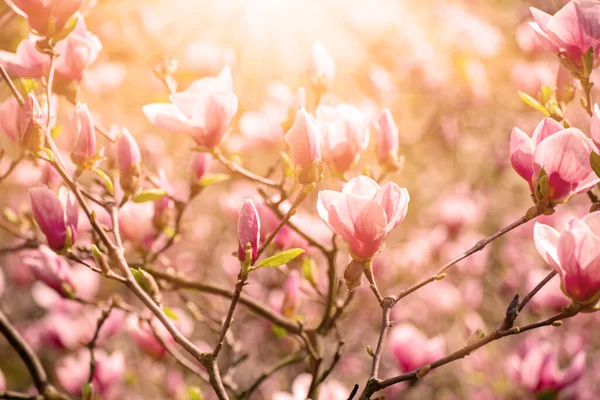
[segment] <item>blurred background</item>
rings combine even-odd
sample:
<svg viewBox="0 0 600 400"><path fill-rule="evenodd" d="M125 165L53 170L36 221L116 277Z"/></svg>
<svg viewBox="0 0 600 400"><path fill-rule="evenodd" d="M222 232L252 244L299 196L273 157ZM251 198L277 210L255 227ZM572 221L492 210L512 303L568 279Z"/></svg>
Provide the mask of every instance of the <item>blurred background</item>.
<svg viewBox="0 0 600 400"><path fill-rule="evenodd" d="M387 177L410 191L411 199L407 220L387 239L385 251L376 259L375 272L383 293L394 293L420 279L479 240L520 217L532 203L527 186L510 167L508 155L510 131L515 126L530 134L544 115L523 103L517 90L537 98L542 85L556 86L559 61L539 46L529 25L531 5L553 14L565 1L303 0L194 0L100 0L87 2L83 12L88 29L100 38L104 50L86 73L79 94L103 128L128 127L142 148L145 167L157 174L161 169L176 191L188 184L191 139L153 127L140 110L144 104L168 101L168 93L152 71L168 59L179 61L175 78L180 92L197 79L217 75L227 64L232 67L234 90L241 103L224 150L240 157L247 169L265 175L287 148L282 136L290 126L296 90L308 86L307 65L313 43L319 41L335 59L336 73L332 89L321 98L322 104L355 104L371 122L389 107L400 131L400 152L404 157L403 169ZM385 394L391 399L596 399L599 390L597 316L587 313L567 322L559 329L551 328L494 343L412 385L398 385ZM440 337L448 353L463 346L474 330L491 331L503 317L506 306L515 293L526 294L549 270L533 246L530 223L452 269L448 277L408 297L393 310L397 327L412 324L427 338ZM63 387L74 374L86 372L81 345L93 330L99 310L56 298L27 272L26 253L0 254L0 303L37 348L45 364ZM208 187L185 214L181 240L158 261L160 267L175 269L194 279L234 288L237 262L230 254L236 249L235 218L244 196L257 196L256 190L237 179ZM212 389L186 372L167 355L148 349L136 321L120 314L101 348L124 355L104 399L187 399L189 385L199 386L208 400ZM361 286L338 328L345 344L344 356L330 377L334 382L321 396L326 400L345 399L355 383L365 384L371 366L366 346L375 347L380 325L379 308L365 284ZM297 347L296 341L240 307L233 327L234 345L230 354L247 357L230 378L244 388L264 369ZM188 314L190 338L203 345L215 342L214 321L226 311L227 300L196 293L181 295L165 292L165 303L187 315L190 301L200 307L202 318ZM556 368L568 368L580 354L585 354L585 369L558 393L545 393L542 383L532 388L523 375L533 368L524 361L529 354L547 355L547 343L552 343L552 356L543 365L556 362ZM40 181L40 165L25 164L3 184L0 200L4 215L26 215L29 204L26 188ZM317 290L301 275L301 298L293 315L313 323L320 317L323 299L318 287L326 288L326 265L321 253L308 251L316 266ZM292 270L302 271L302 265L291 264L280 271L260 271L247 288L247 293L279 310L283 295L282 288ZM297 388L307 365L299 363L277 373L254 394L256 399L304 398ZM27 32L26 21L0 2L0 50L14 51ZM522 323L549 316L568 303L555 279L533 302ZM10 388L27 389L30 378L10 347L0 339L0 367ZM79 278L92 299L105 299L122 288L86 271ZM304 202L299 220L326 243L331 235L315 214L316 194ZM545 222L560 227L570 215L584 216L590 201L582 195L563 205ZM391 342L384 356L382 374L387 377L403 370L402 356ZM576 97L565 113L571 124L587 132L589 122ZM373 140L350 175L376 169ZM327 175L318 188L340 190L341 181ZM62 99L58 124L68 124L70 106ZM67 130L56 139L66 149L72 139ZM18 241L5 232L0 232L4 248ZM349 260L342 250L337 261L339 275ZM337 343L334 337L326 345L328 357L334 353ZM130 218L140 222L147 210L136 210ZM0 85L0 101L11 95L5 85ZM226 172L216 162L212 172Z"/></svg>

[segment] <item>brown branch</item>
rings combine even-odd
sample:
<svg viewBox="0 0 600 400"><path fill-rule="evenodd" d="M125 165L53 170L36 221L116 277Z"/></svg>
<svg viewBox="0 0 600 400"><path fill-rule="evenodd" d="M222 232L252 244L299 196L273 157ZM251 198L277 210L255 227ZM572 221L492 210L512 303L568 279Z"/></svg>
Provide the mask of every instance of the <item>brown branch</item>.
<svg viewBox="0 0 600 400"><path fill-rule="evenodd" d="M114 302L112 301L107 309L102 311L100 317L98 318L94 334L91 340L87 345L90 353L90 370L87 382L91 383L94 377L96 369L95 348L102 327L110 315L112 311L114 306Z"/></svg>
<svg viewBox="0 0 600 400"><path fill-rule="evenodd" d="M245 285L248 277L248 273L242 266L242 270L240 271L233 295L231 299L230 306L227 314L222 326L219 338L212 354L213 358L217 358L225 340L225 337L231 325L233 319L233 315L237 304L240 299L243 288Z"/></svg>
<svg viewBox="0 0 600 400"><path fill-rule="evenodd" d="M0 63L0 74L5 81L19 105L21 108L24 104L24 100L22 96L18 90L15 86L2 63Z"/></svg>
<svg viewBox="0 0 600 400"><path fill-rule="evenodd" d="M272 375L281 369L287 366L300 362L306 358L306 353L302 350L294 353L282 359L273 366L264 372L252 383L250 387L241 393L240 392L239 398L243 400L249 399L253 392L267 379Z"/></svg>
<svg viewBox="0 0 600 400"><path fill-rule="evenodd" d="M244 178L248 180L256 182L272 188L280 188L280 184L275 181L261 176L251 172L245 169L235 162L227 158L219 151L216 148L212 153L215 158L217 159L234 174Z"/></svg>

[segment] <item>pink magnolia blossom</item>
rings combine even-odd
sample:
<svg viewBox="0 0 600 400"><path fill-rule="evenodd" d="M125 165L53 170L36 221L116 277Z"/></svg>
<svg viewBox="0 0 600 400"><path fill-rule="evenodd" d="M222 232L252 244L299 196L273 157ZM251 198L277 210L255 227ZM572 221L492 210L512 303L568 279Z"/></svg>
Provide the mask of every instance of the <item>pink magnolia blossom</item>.
<svg viewBox="0 0 600 400"><path fill-rule="evenodd" d="M73 32L65 39L58 42L54 48L58 55L56 60L55 71L57 82L74 80L78 82L82 80L85 69L95 62L99 53L102 49L102 45L98 37L88 31L82 16L79 14L77 24ZM31 36L22 41L18 46L15 53L0 50L0 61L11 75L19 77L37 79L48 75L50 64L49 57L35 49L36 36Z"/></svg>
<svg viewBox="0 0 600 400"><path fill-rule="evenodd" d="M160 338L167 344L174 344L175 342L172 336L160 322L154 316L151 320L152 328L145 322L140 320L135 316L130 316L127 321L127 325L128 331L136 343L144 352L157 359L161 359L167 354L167 350L156 337L154 334L153 329ZM189 318L187 313L182 310L174 310L179 319L174 323L178 330L186 337L192 333L193 329L193 323Z"/></svg>
<svg viewBox="0 0 600 400"><path fill-rule="evenodd" d="M369 131L367 126L366 119L362 112L352 105L342 104L336 107L332 107L323 105L319 105L316 111L318 125L323 136L322 145L322 149L323 161L340 173L346 172L359 159L360 152L367 148L369 140Z"/></svg>
<svg viewBox="0 0 600 400"><path fill-rule="evenodd" d="M307 71L309 80L319 91L326 91L330 89L333 83L335 72L335 64L333 59L326 49L320 42L315 42L312 48Z"/></svg>
<svg viewBox="0 0 600 400"><path fill-rule="evenodd" d="M146 249L150 248L155 234L155 228L153 222L154 211L154 206L152 202L137 203L129 202L119 209L119 226L124 239L125 239L135 247L141 249Z"/></svg>
<svg viewBox="0 0 600 400"><path fill-rule="evenodd" d="M76 106L74 119L75 131L73 136L77 138L71 156L72 161L76 164L82 166L87 165L93 162L96 145L96 138L94 130L94 123L86 105L79 103Z"/></svg>
<svg viewBox="0 0 600 400"><path fill-rule="evenodd" d="M597 22L600 18L600 3L592 0L574 0L569 2L553 16L532 7L530 10L535 21L530 23L531 27L535 30L538 39L547 50L557 53L569 58L576 66L582 67L582 57L591 47L593 51L594 61L600 56L600 26Z"/></svg>
<svg viewBox="0 0 600 400"><path fill-rule="evenodd" d="M275 392L272 397L272 400L303 400L307 399L312 379L311 375L307 373L303 373L295 378L293 382L292 381L291 393L281 392ZM349 393L345 387L339 382L335 380L328 380L321 385L319 396L319 400L346 400Z"/></svg>
<svg viewBox="0 0 600 400"><path fill-rule="evenodd" d="M175 93L170 96L171 103L162 103L150 104L143 107L143 111L150 122L164 129L188 134L200 147L212 148L218 145L223 139L229 128L230 123L238 108L238 98L233 92L231 70L226 66L216 78L205 78L195 81L186 91Z"/></svg>
<svg viewBox="0 0 600 400"><path fill-rule="evenodd" d="M507 359L505 363L505 369L510 378L514 380L524 388L535 394L546 392L557 392L574 383L581 378L585 371L585 352L581 351L574 355L565 369L559 369L559 352L554 343L543 341L534 345L526 351L524 355L515 354L511 354Z"/></svg>
<svg viewBox="0 0 600 400"><path fill-rule="evenodd" d="M353 255L361 259L368 259L374 257L380 250L387 235L399 224L403 221L406 215L410 198L407 190L390 181L381 187L373 179L361 175L351 180L345 184L341 192L325 190L319 192L317 207L319 215L325 224L335 233L343 237L348 243Z"/></svg>
<svg viewBox="0 0 600 400"><path fill-rule="evenodd" d="M31 254L23 258L23 264L27 265L31 271L34 278L41 281L61 295L65 297L75 292L77 288L69 263L62 257L58 256L51 250L47 247L42 245L37 252Z"/></svg>
<svg viewBox="0 0 600 400"><path fill-rule="evenodd" d="M586 191L600 181L589 165L589 156L591 151L597 151L596 147L591 140L576 128L570 128L564 129L561 124L549 118L544 118L537 126L531 138L524 132L518 128L513 128L510 143L510 160L514 170L524 179L528 182L531 192L535 195L535 188L540 178L541 169L544 169L548 177L550 205L553 205L567 201L572 195Z"/></svg>
<svg viewBox="0 0 600 400"><path fill-rule="evenodd" d="M597 301L600 295L600 213L591 213L580 219L574 217L568 221L567 228L561 233L547 225L536 223L534 227L534 241L538 251L547 263L559 272L562 284L561 288L566 295L577 302L587 304Z"/></svg>
<svg viewBox="0 0 600 400"><path fill-rule="evenodd" d="M390 349L403 372L408 372L424 366L444 356L446 344L443 338L440 336L430 339L426 337L423 333L412 325L404 323L396 327L390 332L389 341Z"/></svg>
<svg viewBox="0 0 600 400"><path fill-rule="evenodd" d="M209 153L203 152L194 152L191 159L190 166L192 174L192 177L195 182L199 181L206 173L209 170L212 159L212 157Z"/></svg>
<svg viewBox="0 0 600 400"><path fill-rule="evenodd" d="M244 263L246 257L245 250L247 245L251 245L252 257L251 261L254 262L258 255L258 248L260 241L260 230L261 222L256 208L253 201L250 199L246 199L240 211L239 215L237 228L238 236L238 259Z"/></svg>
<svg viewBox="0 0 600 400"><path fill-rule="evenodd" d="M94 353L96 362L96 367L93 378L91 383L95 392L107 399L116 399L114 392L114 386L124 379L126 367L124 353L116 351L109 355L101 349L96 349ZM59 382L71 395L81 396L83 386L87 381L89 376L90 352L86 349L82 349L74 355L65 357L58 362L55 372Z"/></svg>
<svg viewBox="0 0 600 400"><path fill-rule="evenodd" d="M27 18L29 26L31 29L41 35L52 35L61 31L67 22L80 8L82 4L82 0L52 0L48 1L32 0L8 0L7 3L12 6L19 14Z"/></svg>
<svg viewBox="0 0 600 400"><path fill-rule="evenodd" d="M292 159L295 165L304 168L308 167L316 160L321 160L320 134L316 122L313 116L307 113L305 109L297 110L296 118L292 127L286 134L285 139L289 146L292 154Z"/></svg>
<svg viewBox="0 0 600 400"><path fill-rule="evenodd" d="M390 161L394 162L398 156L399 139L398 134L398 129L389 109L386 108L382 113L376 125L376 152L378 163L383 165Z"/></svg>
<svg viewBox="0 0 600 400"><path fill-rule="evenodd" d="M74 243L77 237L77 230L79 211L79 207L74 195L67 188L61 188L58 196L52 191L45 186L41 185L29 190L32 209L34 217L38 225L47 238L49 246L56 251L60 251Z"/></svg>
<svg viewBox="0 0 600 400"><path fill-rule="evenodd" d="M124 129L118 141L118 152L117 156L120 175L120 184L125 193L130 194L135 193L139 187L141 182L141 154L139 146L128 130Z"/></svg>

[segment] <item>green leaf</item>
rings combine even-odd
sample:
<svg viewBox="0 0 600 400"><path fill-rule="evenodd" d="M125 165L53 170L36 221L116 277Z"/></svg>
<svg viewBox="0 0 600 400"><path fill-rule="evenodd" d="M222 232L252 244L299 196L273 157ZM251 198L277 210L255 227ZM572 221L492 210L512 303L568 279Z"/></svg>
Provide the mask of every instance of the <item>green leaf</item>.
<svg viewBox="0 0 600 400"><path fill-rule="evenodd" d="M540 97L541 102L545 107L547 104L553 97L554 92L552 88L548 85L545 85L541 88Z"/></svg>
<svg viewBox="0 0 600 400"><path fill-rule="evenodd" d="M154 201L159 199L167 194L166 190L159 188L149 189L141 192L132 198L135 203L141 203L150 201Z"/></svg>
<svg viewBox="0 0 600 400"><path fill-rule="evenodd" d="M210 174L205 174L198 182L200 186L205 187L206 187L213 184L220 183L226 181L230 179L230 177L228 174L218 173L211 174L209 173Z"/></svg>
<svg viewBox="0 0 600 400"><path fill-rule="evenodd" d="M103 181L106 188L111 195L115 194L114 193L114 187L111 178L103 171L99 169L93 168L94 169L90 170L100 177Z"/></svg>
<svg viewBox="0 0 600 400"><path fill-rule="evenodd" d="M92 399L93 392L93 388L90 383L86 382L83 384L82 391L82 400L88 400Z"/></svg>
<svg viewBox="0 0 600 400"><path fill-rule="evenodd" d="M597 153L592 151L590 154L590 163L591 167L598 177L600 177L600 155Z"/></svg>
<svg viewBox="0 0 600 400"><path fill-rule="evenodd" d="M535 99L529 95L523 92L519 91L518 90L519 97L528 105L537 110L542 112L545 116L550 116L550 114L546 108L542 105Z"/></svg>
<svg viewBox="0 0 600 400"><path fill-rule="evenodd" d="M195 386L189 386L188 389L189 400L202 400L202 392L200 388Z"/></svg>
<svg viewBox="0 0 600 400"><path fill-rule="evenodd" d="M131 271L135 279L138 284L144 291L148 293L150 290L150 285L143 273L138 269L134 268L130 268Z"/></svg>
<svg viewBox="0 0 600 400"><path fill-rule="evenodd" d="M294 249L290 249L274 255L265 259L261 260L257 265L251 268L252 270L264 267L277 267L286 264L297 257L304 252L304 249L295 248Z"/></svg>
<svg viewBox="0 0 600 400"><path fill-rule="evenodd" d="M171 319L178 322L179 318L177 315L171 308L167 307L163 307L163 312Z"/></svg>
<svg viewBox="0 0 600 400"><path fill-rule="evenodd" d="M272 327L272 331L275 335L278 338L282 338L286 336L288 332L287 331L286 329L282 327L277 325L273 325Z"/></svg>
<svg viewBox="0 0 600 400"><path fill-rule="evenodd" d="M295 171L293 163L290 157L287 153L283 152L282 151L281 156L283 161L285 176L289 178L293 178L295 175Z"/></svg>
<svg viewBox="0 0 600 400"><path fill-rule="evenodd" d="M21 83L23 87L24 95L26 95L31 92L38 87L38 84L36 80L32 79L21 79Z"/></svg>

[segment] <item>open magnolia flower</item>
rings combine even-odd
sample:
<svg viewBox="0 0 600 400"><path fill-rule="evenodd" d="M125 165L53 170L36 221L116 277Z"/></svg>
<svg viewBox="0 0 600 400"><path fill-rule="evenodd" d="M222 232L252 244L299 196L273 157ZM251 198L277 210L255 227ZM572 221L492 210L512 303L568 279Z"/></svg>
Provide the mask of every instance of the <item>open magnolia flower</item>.
<svg viewBox="0 0 600 400"><path fill-rule="evenodd" d="M534 230L534 240L537 249L547 263L557 270L561 279L561 288L566 295L577 302L584 304L593 304L600 298L600 213L594 212L581 219L573 218L569 220L565 231L561 233L547 225L536 223Z"/></svg>
<svg viewBox="0 0 600 400"><path fill-rule="evenodd" d="M582 67L583 62L582 58L589 49L593 48L593 61L597 60L600 53L600 25L598 21L600 17L600 2L593 0L575 0L569 2L553 16L535 8L530 9L535 22L530 23L543 47L570 59L575 66Z"/></svg>
<svg viewBox="0 0 600 400"><path fill-rule="evenodd" d="M587 191L600 181L591 168L589 162L589 156L592 151L598 150L592 141L577 128L565 128L559 123L549 118L545 118L537 126L531 138L524 132L518 128L513 128L510 141L510 160L514 170L529 183L529 187L536 200L548 202L547 206L552 206L566 201L574 194ZM539 198L540 194L536 187L544 174L542 170L547 174L548 192L544 195L548 198Z"/></svg>
<svg viewBox="0 0 600 400"><path fill-rule="evenodd" d="M226 66L216 78L205 78L195 81L186 91L175 93L170 96L171 104L166 103L150 104L143 107L143 111L151 123L164 129L188 134L200 147L213 148L221 142L227 132L230 123L238 108L238 99L234 93L230 68Z"/></svg>
<svg viewBox="0 0 600 400"><path fill-rule="evenodd" d="M319 216L333 232L343 237L348 243L353 257L359 261L371 259L379 252L387 235L399 224L403 221L406 215L410 198L407 190L392 182L387 183L381 187L371 178L362 175L352 179L345 184L341 192L325 190L319 192L317 205Z"/></svg>

